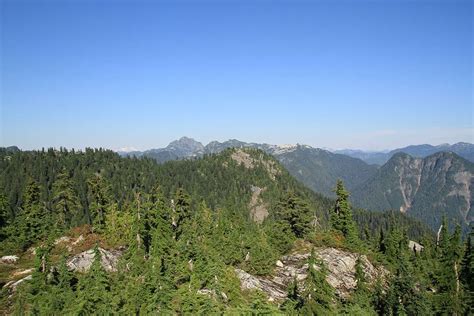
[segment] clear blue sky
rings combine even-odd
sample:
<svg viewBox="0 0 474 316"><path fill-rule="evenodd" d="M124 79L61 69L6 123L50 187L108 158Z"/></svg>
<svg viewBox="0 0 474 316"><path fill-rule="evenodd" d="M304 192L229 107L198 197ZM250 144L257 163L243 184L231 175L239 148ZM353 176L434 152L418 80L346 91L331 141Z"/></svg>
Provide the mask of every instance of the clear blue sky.
<svg viewBox="0 0 474 316"><path fill-rule="evenodd" d="M390 148L410 144L473 141L473 1L385 0L361 1L115 1L109 0L17 1L1 0L1 145L17 145L24 149L58 146L81 148L86 146L111 148L132 147L140 149L161 147L184 134L204 142L236 138L246 141L277 143L303 143L320 147L377 149Z"/></svg>

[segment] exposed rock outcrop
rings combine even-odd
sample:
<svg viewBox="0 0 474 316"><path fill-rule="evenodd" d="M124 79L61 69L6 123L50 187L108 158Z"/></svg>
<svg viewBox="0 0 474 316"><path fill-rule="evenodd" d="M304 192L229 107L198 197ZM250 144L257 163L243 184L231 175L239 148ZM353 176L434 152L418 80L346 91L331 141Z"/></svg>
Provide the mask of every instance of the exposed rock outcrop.
<svg viewBox="0 0 474 316"><path fill-rule="evenodd" d="M231 158L239 164L243 164L247 169L253 169L254 167L254 160L250 155L250 154L244 151L239 149L232 153Z"/></svg>
<svg viewBox="0 0 474 316"><path fill-rule="evenodd" d="M408 244L409 249L411 249L417 252L421 252L424 248L424 246L423 246L417 242L410 240Z"/></svg>
<svg viewBox="0 0 474 316"><path fill-rule="evenodd" d="M94 249L90 249L74 256L66 262L69 269L73 271L86 272L89 270L94 260ZM113 250L107 250L102 248L98 248L101 254L101 262L102 266L105 270L109 272L113 272L117 271L117 266L119 259L123 253L123 249Z"/></svg>
<svg viewBox="0 0 474 316"><path fill-rule="evenodd" d="M375 282L378 277L383 277L387 275L388 271L381 267L377 268L371 263L365 255L361 255L333 248L326 248L315 251L316 253L322 260L328 269L329 274L328 274L327 279L328 283L336 289L336 294L342 297L347 297L353 289L354 290L357 284L354 276L357 259L360 257L365 275L370 284L371 283Z"/></svg>
<svg viewBox="0 0 474 316"><path fill-rule="evenodd" d="M287 287L295 278L301 287L304 287L304 281L308 275L308 260L311 253L297 253L282 257L277 261L276 266L271 276L267 277L260 277L254 276L240 269L236 269L236 273L241 282L241 286L242 290L252 290L257 289L262 291L268 295L270 301L281 301L285 299L287 295ZM388 271L381 267L376 267L368 260L366 256L333 248L321 248L315 249L315 253L323 262L328 270L327 281L335 290L337 295L343 298L347 298L356 287L355 272L355 267L357 259L360 255L365 274L368 281L372 283L379 277L383 277L387 275Z"/></svg>
<svg viewBox="0 0 474 316"><path fill-rule="evenodd" d="M265 188L261 188L256 186L252 186L251 188L252 194L251 199L249 204L250 214L252 220L258 223L262 223L264 220L269 214L267 207L267 204L263 201L261 197L261 193L267 189Z"/></svg>
<svg viewBox="0 0 474 316"><path fill-rule="evenodd" d="M14 264L18 261L19 257L15 255L8 255L0 258L0 262L2 263L9 264Z"/></svg>
<svg viewBox="0 0 474 316"><path fill-rule="evenodd" d="M5 284L4 287L5 288L12 292L14 292L19 284L23 283L25 281L30 280L32 279L32 275L29 275L19 280L13 281L11 281Z"/></svg>
<svg viewBox="0 0 474 316"><path fill-rule="evenodd" d="M266 279L262 277L257 277L250 274L244 271L239 269L235 269L236 273L238 277L241 281L241 290L254 290L256 289L261 290L268 295L270 300L280 300L284 299L287 295L285 287L271 279Z"/></svg>

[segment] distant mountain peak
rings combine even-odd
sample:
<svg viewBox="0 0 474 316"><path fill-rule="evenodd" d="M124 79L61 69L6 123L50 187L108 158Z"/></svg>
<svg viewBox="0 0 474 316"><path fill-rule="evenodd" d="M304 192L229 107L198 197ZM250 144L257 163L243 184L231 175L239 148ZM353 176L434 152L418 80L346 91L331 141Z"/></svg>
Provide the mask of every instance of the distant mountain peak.
<svg viewBox="0 0 474 316"><path fill-rule="evenodd" d="M199 142L192 138L185 136L173 141L167 146L176 144L185 145L199 145L203 146L202 143Z"/></svg>
<svg viewBox="0 0 474 316"><path fill-rule="evenodd" d="M187 157L194 156L198 154L203 152L204 148L203 144L189 137L184 136L179 139L171 142L165 149L169 151L173 151L173 153L179 157Z"/></svg>

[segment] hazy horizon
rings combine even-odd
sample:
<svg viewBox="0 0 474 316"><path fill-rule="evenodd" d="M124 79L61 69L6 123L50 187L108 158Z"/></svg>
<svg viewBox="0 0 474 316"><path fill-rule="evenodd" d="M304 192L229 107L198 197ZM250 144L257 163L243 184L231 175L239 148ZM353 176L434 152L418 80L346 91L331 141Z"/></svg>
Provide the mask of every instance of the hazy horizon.
<svg viewBox="0 0 474 316"><path fill-rule="evenodd" d="M248 141L244 139L231 138L227 139L215 139L205 142L188 135L184 135L171 140L166 143L159 145L146 148L139 148L131 146L127 147L92 146L75 147L59 146L46 146L31 148L26 148L18 146L14 144L0 146L1 147L8 147L15 146L22 150L38 150L50 148L58 149L62 147L68 150L85 150L85 148L102 148L112 150L116 152L122 152L145 151L147 150L164 148L172 142L180 139L184 137L189 138L201 143L205 146L213 141L217 141L221 143L231 140L236 140L248 143L266 144L279 146L292 145L308 145L315 148L319 148L331 151L348 150L360 150L364 152L388 152L395 149L411 146L427 145L438 146L447 144L452 145L458 143L465 143L474 144L469 141L462 141L439 143L408 143L404 145L392 148L376 149L352 148L344 147L336 148L298 142L290 143L273 143L254 141Z"/></svg>

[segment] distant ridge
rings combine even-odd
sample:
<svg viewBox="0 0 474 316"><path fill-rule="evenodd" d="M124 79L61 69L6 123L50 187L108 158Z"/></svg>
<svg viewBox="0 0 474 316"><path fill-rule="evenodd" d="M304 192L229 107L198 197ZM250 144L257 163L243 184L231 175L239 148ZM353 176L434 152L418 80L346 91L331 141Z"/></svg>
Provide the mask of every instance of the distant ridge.
<svg viewBox="0 0 474 316"><path fill-rule="evenodd" d="M333 152L346 155L363 160L370 164L384 165L392 156L399 152L403 152L415 157L423 158L438 152L452 152L474 163L474 144L463 142L459 142L452 145L448 144L443 144L435 146L429 144L413 145L392 150L388 152L377 152L357 150L348 149L332 151Z"/></svg>

